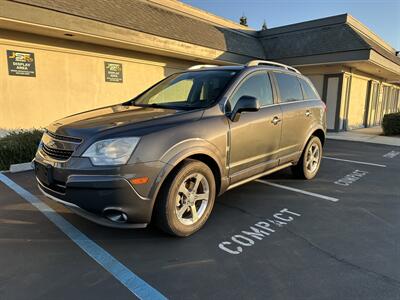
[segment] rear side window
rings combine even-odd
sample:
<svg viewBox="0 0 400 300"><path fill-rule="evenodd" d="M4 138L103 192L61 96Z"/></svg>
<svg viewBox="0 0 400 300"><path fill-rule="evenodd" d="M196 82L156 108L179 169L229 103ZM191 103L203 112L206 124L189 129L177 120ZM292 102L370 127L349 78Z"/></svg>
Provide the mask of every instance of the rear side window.
<svg viewBox="0 0 400 300"><path fill-rule="evenodd" d="M310 83L303 79L299 78L299 80L301 84L303 90L304 98L305 100L314 99L320 99L319 95L317 94L311 86Z"/></svg>
<svg viewBox="0 0 400 300"><path fill-rule="evenodd" d="M301 88L300 83L297 77L288 74L280 73L274 73L277 81L280 93L280 96L281 102L287 102L294 101L303 100L303 96Z"/></svg>
<svg viewBox="0 0 400 300"><path fill-rule="evenodd" d="M233 109L240 97L245 96L251 96L256 98L260 101L260 105L263 106L273 104L273 97L271 84L270 79L268 74L264 72L260 72L245 79L245 80L235 92L231 98L230 103L230 107L229 111Z"/></svg>

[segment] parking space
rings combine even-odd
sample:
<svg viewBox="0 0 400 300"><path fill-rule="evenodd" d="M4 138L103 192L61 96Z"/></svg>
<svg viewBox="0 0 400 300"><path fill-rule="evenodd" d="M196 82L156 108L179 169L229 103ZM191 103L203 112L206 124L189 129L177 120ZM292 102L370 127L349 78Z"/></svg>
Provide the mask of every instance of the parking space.
<svg viewBox="0 0 400 300"><path fill-rule="evenodd" d="M213 212L204 229L186 239L169 237L151 226L146 229L120 230L101 227L72 214L68 209L42 196L38 190L32 173L6 174L10 179L46 204L117 261L167 298L176 299L222 299L400 299L400 183L399 178L400 156L392 153L400 151L397 147L339 141L327 141L325 154L318 177L311 181L294 180L288 169L229 191L218 199ZM0 299L108 299L112 298L125 299L135 298L134 293L118 281L118 275L113 275L94 260L40 212L11 189L0 182Z"/></svg>
<svg viewBox="0 0 400 300"><path fill-rule="evenodd" d="M111 298L116 295L127 298L131 295L126 290L95 262L83 255L81 250L72 243L68 237L63 234L34 207L2 184L0 185L0 299L60 299L60 290L64 299L70 299L78 296L87 299L96 299L95 295L91 292L92 287L98 289L98 293L107 298ZM24 180L27 176L32 177L31 173L21 174L20 179ZM66 209L60 207L59 213Z"/></svg>

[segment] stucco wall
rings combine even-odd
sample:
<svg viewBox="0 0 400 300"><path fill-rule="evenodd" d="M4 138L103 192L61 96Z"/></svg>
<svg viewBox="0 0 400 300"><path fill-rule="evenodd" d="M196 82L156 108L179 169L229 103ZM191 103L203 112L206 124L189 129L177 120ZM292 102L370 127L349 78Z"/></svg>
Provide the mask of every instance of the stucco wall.
<svg viewBox="0 0 400 300"><path fill-rule="evenodd" d="M344 113L344 117L347 121L347 129L353 129L368 126L373 126L380 125L383 117L386 114L400 111L400 89L399 87L381 80L364 75L362 76L358 74L346 73L344 78L342 90L342 110ZM347 107L347 112L345 111L345 107Z"/></svg>
<svg viewBox="0 0 400 300"><path fill-rule="evenodd" d="M80 42L0 29L0 129L35 128L42 127L59 118L86 110L121 102L130 99L151 85L170 74L184 69L199 62L191 61L152 54L120 49ZM349 129L363 126L365 105L365 100L368 96L367 91L368 81L374 79L378 81L380 88L379 98L376 111L382 110L386 101L382 95L382 80L365 75L346 72L348 79L343 82L340 111L339 129L343 129L346 121ZM36 77L21 77L8 75L7 59L6 50L15 50L31 52L35 53ZM300 68L300 70L310 78L323 98L324 75L343 74L343 66L337 65L330 66L317 66ZM121 63L123 67L123 83L105 82L104 61ZM333 119L336 105L334 99L338 90L335 86L333 90L329 89L328 113L331 112L330 123L330 128L333 128ZM391 97L397 96L397 106L400 110L400 92ZM387 84L392 89L399 88Z"/></svg>
<svg viewBox="0 0 400 300"><path fill-rule="evenodd" d="M383 115L391 112L400 111L400 86L388 83L386 79L377 77L361 71L338 64L338 65L321 66L299 67L299 70L311 80L322 97L326 97L328 111L327 115L328 129L346 130L364 127L365 120L367 120L367 126L371 126L380 125ZM375 98L370 95L369 86L372 81L377 84L379 92L376 92ZM324 81L326 85L326 90L324 96ZM341 94L337 95L339 90L341 90ZM339 81L340 76L344 79ZM335 119L338 114L338 120ZM339 87L340 82L343 84Z"/></svg>
<svg viewBox="0 0 400 300"><path fill-rule="evenodd" d="M31 35L15 33L4 39L0 39L0 127L5 129L42 127L59 118L82 111L125 101L135 96L146 88L170 74L185 69L196 62L187 61L130 51L121 50L87 44L70 42L66 48L56 39L52 39ZM9 76L8 71L6 50L15 50L33 52L35 56L36 72L36 77ZM121 63L123 67L123 83L105 82L104 61Z"/></svg>

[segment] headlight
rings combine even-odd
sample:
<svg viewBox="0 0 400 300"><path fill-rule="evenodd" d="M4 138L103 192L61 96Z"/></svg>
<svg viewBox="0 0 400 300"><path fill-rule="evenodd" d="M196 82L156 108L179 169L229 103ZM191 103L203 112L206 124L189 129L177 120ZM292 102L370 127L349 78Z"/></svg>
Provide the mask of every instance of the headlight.
<svg viewBox="0 0 400 300"><path fill-rule="evenodd" d="M95 165L119 165L126 164L138 143L140 139L139 137L129 137L125 138L108 139L99 141L93 144L86 150L82 156L90 158L91 162Z"/></svg>

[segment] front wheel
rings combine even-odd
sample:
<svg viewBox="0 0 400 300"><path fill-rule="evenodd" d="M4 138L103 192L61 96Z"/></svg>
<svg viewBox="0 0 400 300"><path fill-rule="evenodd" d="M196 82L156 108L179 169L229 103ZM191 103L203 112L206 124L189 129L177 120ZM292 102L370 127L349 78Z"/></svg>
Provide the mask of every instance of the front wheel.
<svg viewBox="0 0 400 300"><path fill-rule="evenodd" d="M311 179L315 177L319 170L322 157L322 145L320 140L317 136L312 136L308 142L297 165L292 167L293 174L298 178L307 179Z"/></svg>
<svg viewBox="0 0 400 300"><path fill-rule="evenodd" d="M203 163L199 161L189 159L184 161L180 168L170 175L163 187L157 204L155 213L156 221L161 229L170 234L183 237L191 235L202 227L207 220L212 210L215 201L216 189L215 181L213 173L209 167Z"/></svg>

